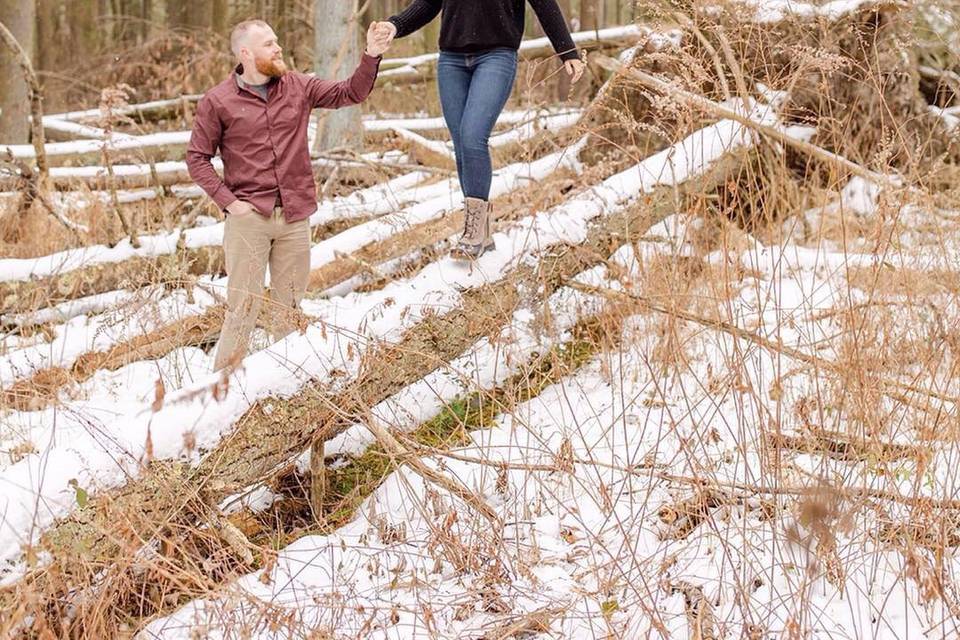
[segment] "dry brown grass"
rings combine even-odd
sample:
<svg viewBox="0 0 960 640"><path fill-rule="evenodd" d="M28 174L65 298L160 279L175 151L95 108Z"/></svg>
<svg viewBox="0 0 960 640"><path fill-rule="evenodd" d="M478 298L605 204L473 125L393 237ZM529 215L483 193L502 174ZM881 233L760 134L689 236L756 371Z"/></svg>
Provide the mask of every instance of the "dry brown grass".
<svg viewBox="0 0 960 640"><path fill-rule="evenodd" d="M955 608L957 588L937 560L960 543L954 502L922 497L922 486L934 447L957 447L955 371L960 341L955 332L957 275L952 270L853 266L839 271L847 300L816 314L829 328L829 337L794 353L774 337L758 334L753 320L729 316L734 299L764 276L737 263L707 263L704 258L717 249L731 256L755 249L754 238L774 248L804 211L829 204L849 177L773 146L764 146L733 181L677 204L690 218L708 221L691 235L692 256L660 258L644 263L630 310L644 309L655 317L650 361L658 380L676 380L693 370L700 338L734 339L724 369L701 381L708 393L740 397L743 423L756 422L763 437L753 442L746 430L734 433L731 457L759 450L764 481L731 486L704 469L690 477L661 476L672 485L674 499L655 509L667 540L688 540L735 512L755 513L785 540L810 552L809 571L840 587L847 580L845 558L868 538L885 543L910 560L905 578L919 587L926 601L940 600ZM323 515L310 511L309 478L287 467L270 481L284 498L265 513L242 512L228 519L235 531L213 517L202 490L185 483L175 465L153 464L154 486L161 491L182 491L180 512L158 521L155 514L128 509L107 511L122 517L93 529L111 541L109 556L80 559L44 576L43 591L6 593L19 606L6 614L8 624L36 614L35 637L124 637L152 616L172 610L188 599L212 595L233 576L273 565L277 549L303 535L349 521L362 500L401 460L378 449L352 463L349 472L328 472L326 482L333 487ZM818 144L882 171L901 170L907 183L929 187L927 167L950 165L953 152L936 123L918 113L919 84L913 72L898 77L897 47L911 44L897 13L861 16L839 24L780 24L767 31L748 25L732 7L711 22L695 11L688 14L714 49L691 37L683 49L651 57L650 66L675 73L684 86L718 100L734 88L759 82L794 90L785 115L805 122L819 117ZM519 191L497 203L504 222L561 202L571 193L650 151L637 142L702 120L703 115L632 86L615 95L593 126L607 141L584 176L556 175L531 189ZM566 360L556 354L525 366L515 379L444 415L444 425L430 424L406 443L438 456L470 428L478 428L580 367L587 355L616 352L622 314L576 335L584 351ZM804 229L801 245L828 243L839 251L898 254L911 250L901 239L902 194L891 194L872 215L855 216L841 210L823 214L816 229ZM489 613L507 613L497 590L503 579L484 562L505 553L502 540L478 530L469 540L454 534L452 523L435 531L431 551L458 570L478 577L477 606ZM663 587L682 595L691 631L700 638L720 637L721 620L699 586L676 580ZM796 365L763 391L754 386L753 358L759 350L789 358ZM865 478L893 479L909 464L915 479L913 496L862 485ZM503 622L502 633L533 633L547 628L559 610ZM790 637L803 637L813 624L804 608L808 592L797 587L798 612L783 627ZM801 455L847 464L845 477L807 472L796 464ZM78 588L83 596L71 622L62 618L62 604L50 596ZM807 374L819 381L815 393L798 398L786 394L791 378ZM638 96L662 109L662 117L636 120L626 115ZM572 475L572 453L561 445L549 471ZM702 442L721 437L713 432L692 435L682 453L696 460ZM957 221L943 220L922 230L946 237L960 232ZM49 548L98 542L70 538L71 528L62 526ZM265 606L260 617L281 629L298 623ZM723 27L743 74L725 57L716 26ZM922 205L959 204L942 192L911 200ZM383 521L380 539L402 542L407 534ZM398 110L406 103L386 91L377 109ZM799 433L781 431L781 422L799 425ZM760 638L770 631L756 626L747 635ZM154 545L144 554L145 531ZM676 17L655 6L664 21ZM424 509L439 502L424 495Z"/></svg>

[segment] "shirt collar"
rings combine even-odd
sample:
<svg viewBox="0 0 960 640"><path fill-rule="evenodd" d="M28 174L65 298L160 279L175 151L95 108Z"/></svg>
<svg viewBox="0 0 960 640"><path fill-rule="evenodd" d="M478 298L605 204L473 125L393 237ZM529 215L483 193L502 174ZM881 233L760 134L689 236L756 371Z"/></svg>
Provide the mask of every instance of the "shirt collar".
<svg viewBox="0 0 960 640"><path fill-rule="evenodd" d="M238 92L250 86L241 78L244 71L243 63L238 63L234 69L234 77ZM266 84L268 88L279 79L271 77Z"/></svg>

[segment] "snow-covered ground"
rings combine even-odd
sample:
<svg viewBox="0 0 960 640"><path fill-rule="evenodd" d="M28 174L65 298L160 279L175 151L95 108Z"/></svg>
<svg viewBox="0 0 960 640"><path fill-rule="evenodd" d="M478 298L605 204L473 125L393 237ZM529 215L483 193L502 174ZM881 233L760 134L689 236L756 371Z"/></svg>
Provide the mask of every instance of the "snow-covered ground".
<svg viewBox="0 0 960 640"><path fill-rule="evenodd" d="M879 453L852 460L833 459L817 451L776 450L769 437L829 432L864 438L863 427L832 403L843 400L829 391L831 374L787 354L791 348L829 362L838 360L844 310L870 300L870 292L850 284L849 269L873 259L836 246L815 230L842 209L850 216L872 216L876 192L855 180L837 203L806 213L815 231L805 240L770 246L739 232L731 244L705 253L691 239L704 221L677 214L649 231L645 241L615 253L616 279L602 266L576 279L598 290L633 291L657 304L657 268L681 256L695 256L705 265L691 292L706 321L674 324L662 311L643 310L625 321L618 348L600 353L580 369L498 417L493 427L472 433L470 444L422 460L482 496L499 518L498 527L405 466L392 474L359 509L354 520L331 535L304 536L280 552L275 564L234 581L214 597L194 601L143 629L140 638L238 637L275 638L449 638L510 637L511 630L529 638L958 638L955 583L960 564L949 549L938 556L921 546L898 545L881 533L885 524L923 518L905 497L923 495L940 501L956 495L957 446L941 441L926 465L914 459L884 460ZM575 320L600 308L600 295L565 287L548 301L554 331L527 333L536 312L519 312L512 332L475 348L431 377L373 409L371 419L402 432L434 416L456 395L490 388L510 374L509 363L564 341ZM916 412L885 399L883 410L902 425L875 437L884 443L916 444ZM371 441L362 423L333 443L335 451L356 453ZM900 265L921 264L935 236L928 234L900 254ZM698 508L682 506L699 495L710 517L682 526ZM715 319L770 340L766 345L716 326ZM936 235L941 248L960 249L960 232ZM956 304L945 312L957 319ZM868 497L888 493L886 502Z"/></svg>
<svg viewBox="0 0 960 640"><path fill-rule="evenodd" d="M33 440L39 450L0 471L0 484L4 488L0 503L0 556L5 562L5 582L15 577L24 567L9 563L19 556L21 548L55 520L76 508L67 484L71 479L86 487L105 489L126 481L139 467L148 439L155 459L182 457L185 429L194 434L199 449L211 449L257 398L292 395L309 381L327 380L331 371L338 370L338 385L356 376L361 359L373 340L395 340L427 314L457 307L464 291L501 279L518 265L559 244L583 242L588 221L625 206L659 184L675 184L706 169L727 152L752 143L741 126L726 120L696 133L676 145L608 179L596 187L550 211L537 213L496 236L498 250L488 253L472 271L447 258L431 264L411 278L392 282L379 291L330 300L318 323L272 347L249 356L234 385L239 391L223 402L213 402L206 392L218 377L208 375L167 395L163 408L153 412L148 404L121 405L119 415L95 426L61 429L57 422L44 424Z"/></svg>
<svg viewBox="0 0 960 640"><path fill-rule="evenodd" d="M960 270L960 227L955 214L887 203L876 187L855 178L834 201L787 219L778 238L759 237L679 211L535 307L519 309L508 327L371 409L368 420L400 434L436 416L455 398L501 385L533 356L569 341L574 324L604 308L609 299L641 298L610 347L527 401L516 404L457 450L424 455L421 461L482 497L495 515L493 522L405 466L389 475L348 524L329 535L304 536L280 551L275 562L148 624L140 638L647 638L952 638L959 637L956 579L960 566L949 547L932 554L922 535L953 535L957 471L954 333L960 310L948 280ZM76 486L97 494L138 475L149 437L151 457L196 463L258 399L289 396L337 371L337 386L357 375L362 354L377 340L394 340L424 317L459 306L464 292L498 280L562 245L581 244L591 221L637 203L656 185L677 184L754 139L735 123L723 121L569 199L500 230L494 250L470 270L446 258L378 290L304 303L316 322L302 333L248 356L221 402L210 399L209 355L183 347L159 360L96 373L57 408L0 415L0 474L0 583L11 583L26 570L21 549L76 506ZM103 331L86 331L83 315L65 322L52 347L23 346L0 361L3 384L51 363L65 364L81 352L147 329L141 317L105 314ZM313 265L442 214L457 203L447 192L351 230L314 248ZM575 149L500 173L497 189L514 190L562 165L578 168ZM373 442L368 423L359 422L327 445L327 454L355 455ZM206 309L214 300L173 294L159 300L173 317ZM826 446L784 446L819 439L860 443L865 453L826 455ZM157 378L168 391L162 407L151 407ZM901 288L876 286L883 279L906 283ZM894 445L908 452L890 457L884 451ZM184 452L187 430L195 445Z"/></svg>

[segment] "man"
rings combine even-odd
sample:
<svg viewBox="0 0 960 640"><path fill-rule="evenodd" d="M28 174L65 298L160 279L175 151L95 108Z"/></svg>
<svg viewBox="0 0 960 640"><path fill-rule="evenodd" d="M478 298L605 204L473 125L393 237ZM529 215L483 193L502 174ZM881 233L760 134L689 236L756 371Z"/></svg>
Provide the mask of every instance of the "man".
<svg viewBox="0 0 960 640"><path fill-rule="evenodd" d="M363 102L373 89L381 57L391 41L384 23L371 23L362 60L350 79L336 82L287 71L276 35L266 21L252 20L237 24L231 35L231 49L239 63L230 77L206 93L199 103L186 158L190 176L226 213L224 248L228 281L227 312L216 353L214 367L217 371L244 358L260 310L266 267L270 267L271 283L267 321L272 338L277 341L293 331L297 309L305 292L309 275L310 236L309 217L318 209L307 139L307 126L312 108L341 108ZM219 148L224 166L224 179L219 178L210 161Z"/></svg>

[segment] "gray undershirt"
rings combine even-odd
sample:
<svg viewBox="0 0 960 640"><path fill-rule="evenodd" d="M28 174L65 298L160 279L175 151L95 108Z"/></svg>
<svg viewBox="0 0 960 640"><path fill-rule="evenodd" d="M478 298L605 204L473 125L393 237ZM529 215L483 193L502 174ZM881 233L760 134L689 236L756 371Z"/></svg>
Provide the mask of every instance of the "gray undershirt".
<svg viewBox="0 0 960 640"><path fill-rule="evenodd" d="M241 77L237 74L236 80L239 87L252 91L260 96L265 102L267 99L269 86L270 82L258 85L249 84L243 81Z"/></svg>

